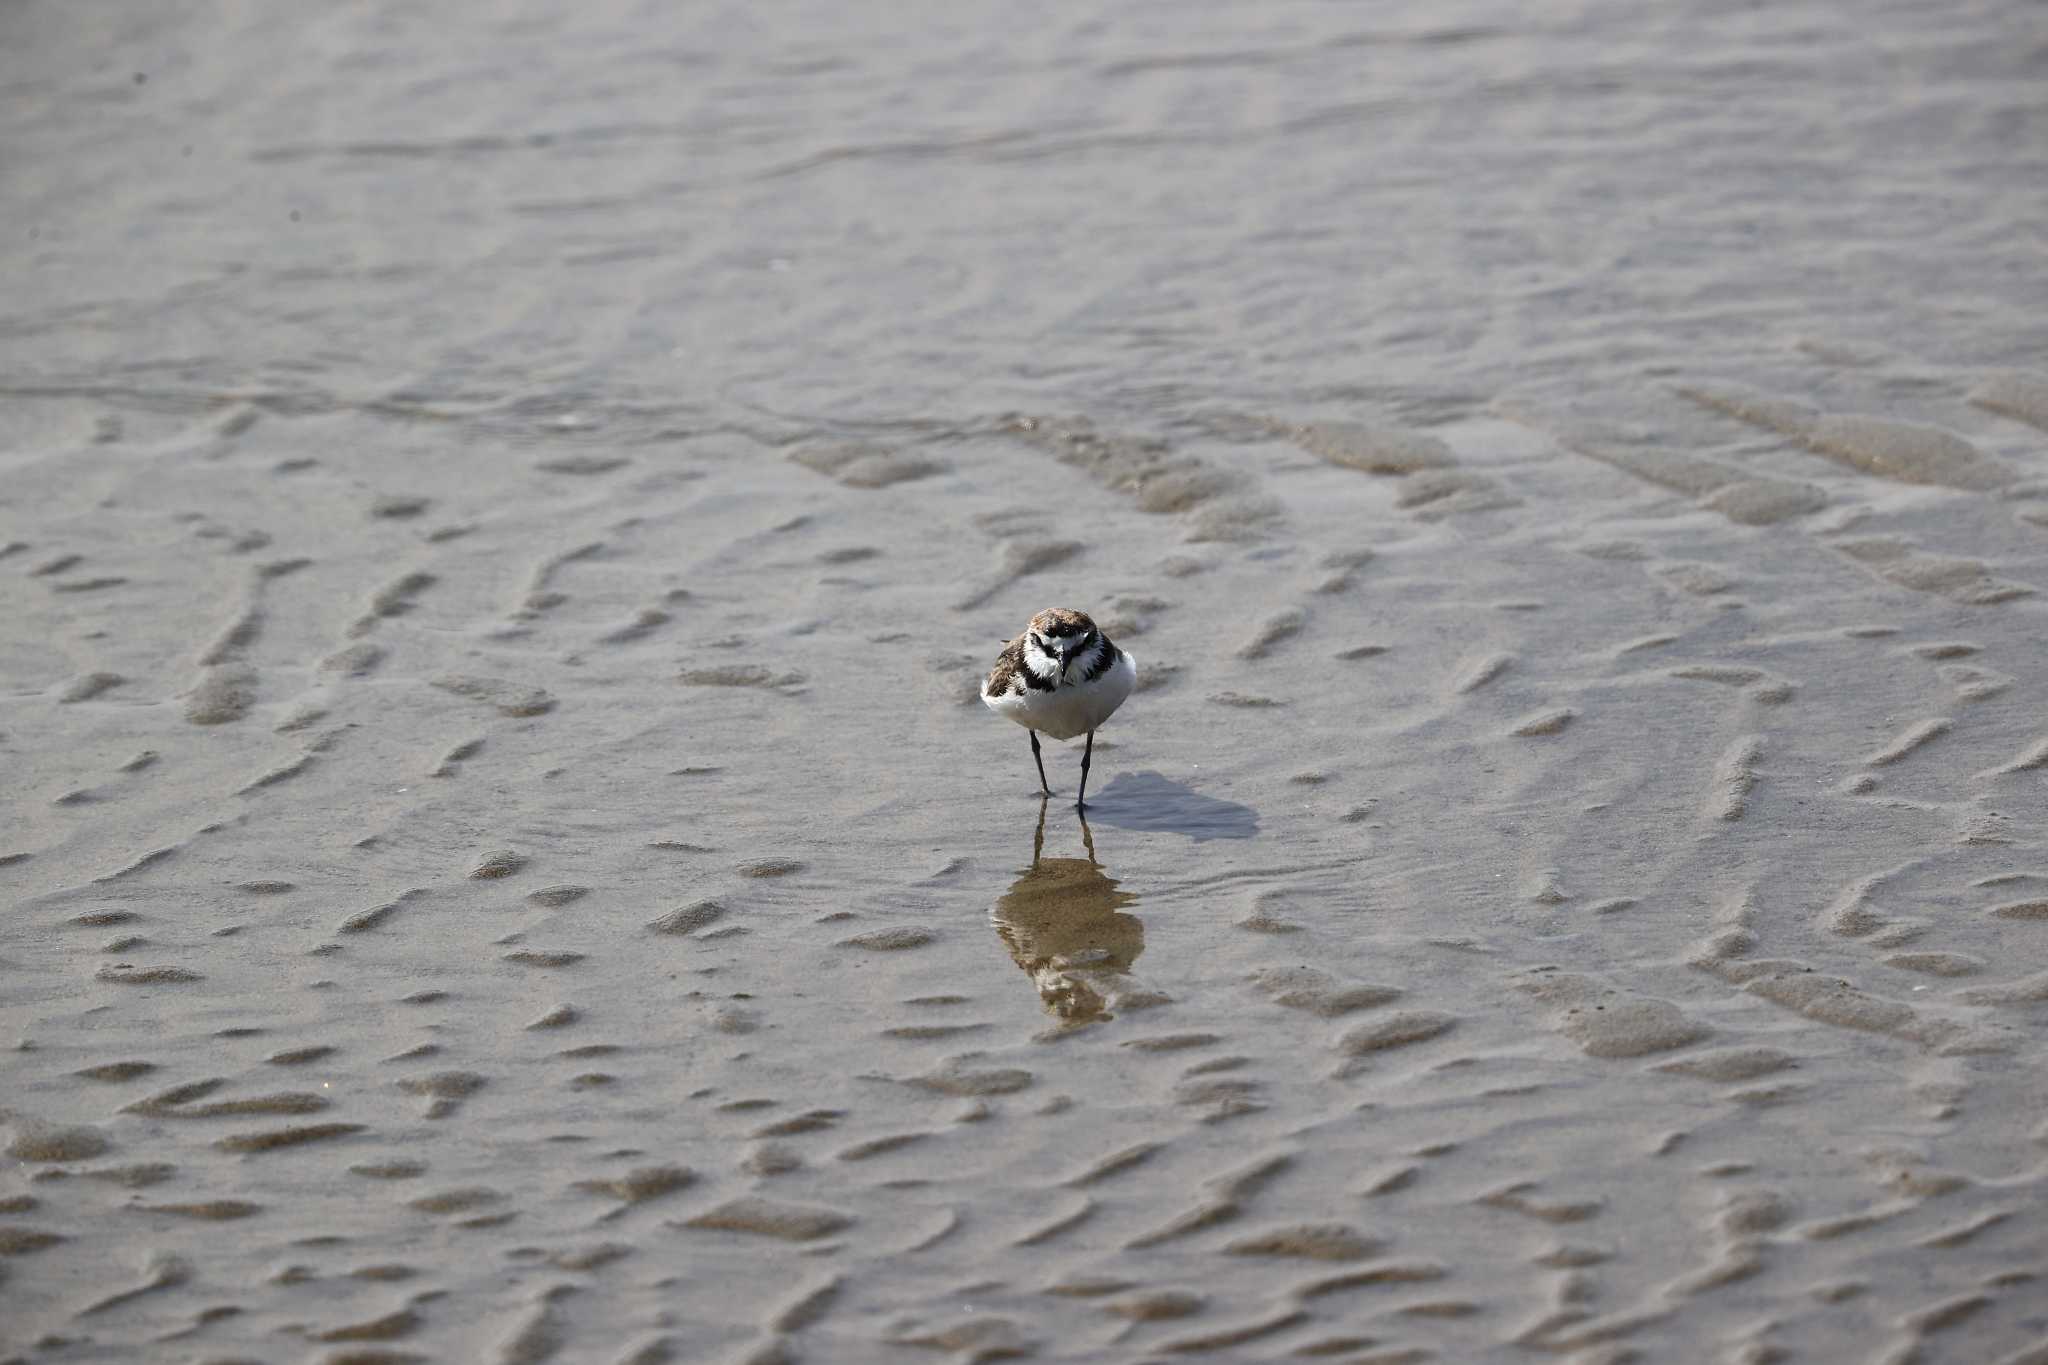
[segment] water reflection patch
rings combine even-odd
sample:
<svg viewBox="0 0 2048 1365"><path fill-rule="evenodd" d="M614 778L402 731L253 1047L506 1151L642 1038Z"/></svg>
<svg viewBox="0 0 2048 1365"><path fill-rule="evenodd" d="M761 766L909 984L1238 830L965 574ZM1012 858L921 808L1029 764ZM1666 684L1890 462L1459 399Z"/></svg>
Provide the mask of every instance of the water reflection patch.
<svg viewBox="0 0 2048 1365"><path fill-rule="evenodd" d="M1048 858L1043 855L1046 803L1042 801L1031 861L991 910L991 920L1014 961L1030 977L1045 1009L1065 1023L1078 1024L1110 1016L1112 1008L1128 1008L1140 997L1130 971L1145 944L1142 921L1122 911L1138 899L1105 872L1096 857L1092 834L1085 819L1079 822L1086 858Z"/></svg>

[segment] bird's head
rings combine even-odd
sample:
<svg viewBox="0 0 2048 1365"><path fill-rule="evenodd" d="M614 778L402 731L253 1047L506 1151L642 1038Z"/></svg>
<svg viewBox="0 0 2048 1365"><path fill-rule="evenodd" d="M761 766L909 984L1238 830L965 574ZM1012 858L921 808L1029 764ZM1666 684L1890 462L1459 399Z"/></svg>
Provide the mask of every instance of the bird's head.
<svg viewBox="0 0 2048 1365"><path fill-rule="evenodd" d="M1068 665L1096 642L1099 632L1090 617L1081 612L1063 608L1049 608L1039 612L1031 618L1026 635L1026 648L1051 663L1063 681Z"/></svg>

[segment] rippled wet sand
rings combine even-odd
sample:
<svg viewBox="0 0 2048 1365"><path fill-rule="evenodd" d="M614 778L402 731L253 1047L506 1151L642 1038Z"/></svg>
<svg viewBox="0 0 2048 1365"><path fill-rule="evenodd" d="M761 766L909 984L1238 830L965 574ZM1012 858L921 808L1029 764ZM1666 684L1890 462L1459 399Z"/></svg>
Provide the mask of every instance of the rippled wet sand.
<svg viewBox="0 0 2048 1365"><path fill-rule="evenodd" d="M120 15L38 4L0 17L11 160L0 418L0 1042L0 1360L86 1361L1515 1360L2042 1361L2048 989L2047 291L2038 264L2042 45L2019 5L1950 12L1251 9L952 11L909 32L825 9L781 19L539 4L455 21L389 5L304 19L175 5ZM976 677L1033 608L1085 607L1139 660L1140 689L1098 740L1088 819L1039 798L1025 738L974 700ZM1079 748L1047 746L1053 786L1073 791Z"/></svg>

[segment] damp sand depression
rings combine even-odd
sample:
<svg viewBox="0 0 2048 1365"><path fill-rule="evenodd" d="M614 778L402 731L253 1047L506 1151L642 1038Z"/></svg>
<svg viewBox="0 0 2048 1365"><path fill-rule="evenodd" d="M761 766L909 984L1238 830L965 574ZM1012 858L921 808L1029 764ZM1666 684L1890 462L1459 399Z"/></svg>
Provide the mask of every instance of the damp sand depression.
<svg viewBox="0 0 2048 1365"><path fill-rule="evenodd" d="M8 158L0 366L0 1358L42 1361L1640 1360L2041 1361L2048 1035L2048 279L2041 262L2044 34L2027 9L1399 6L955 7L913 23L814 5L767 17L602 3L479 10L10 7L0 19ZM1097 741L1089 823L1039 801L1025 738L973 698L998 644L1045 604L1087 608L1139 660L1140 688ZM1079 746L1047 746L1054 787L1072 793Z"/></svg>

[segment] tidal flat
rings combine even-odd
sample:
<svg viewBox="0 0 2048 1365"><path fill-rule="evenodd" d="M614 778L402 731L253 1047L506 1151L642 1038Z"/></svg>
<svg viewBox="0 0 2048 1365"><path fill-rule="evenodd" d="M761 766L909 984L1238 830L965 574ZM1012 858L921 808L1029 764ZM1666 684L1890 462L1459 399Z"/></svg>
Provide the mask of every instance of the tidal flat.
<svg viewBox="0 0 2048 1365"><path fill-rule="evenodd" d="M2048 327L2040 25L2029 7L1249 6L690 9L627 3L340 7L321 14L175 3L6 8L0 386L0 1362L1155 1360L2041 1362L2048 1071ZM1138 660L1138 689L1097 738L1085 826L1070 808L1081 746L1047 745L1044 804L1024 736L975 698L1000 644L1044 605L1085 609Z"/></svg>

